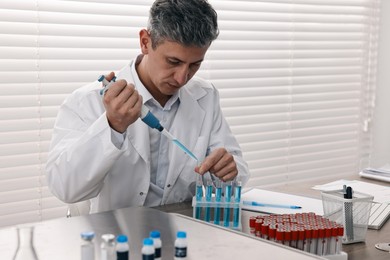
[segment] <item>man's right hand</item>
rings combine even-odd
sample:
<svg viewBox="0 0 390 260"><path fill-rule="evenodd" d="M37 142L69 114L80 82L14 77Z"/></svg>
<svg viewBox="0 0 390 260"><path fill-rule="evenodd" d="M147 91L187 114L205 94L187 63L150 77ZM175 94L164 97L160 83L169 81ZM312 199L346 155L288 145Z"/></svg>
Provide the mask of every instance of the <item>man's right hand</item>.
<svg viewBox="0 0 390 260"><path fill-rule="evenodd" d="M139 117L141 113L142 100L142 96L138 92L133 84L125 82L126 80L121 79L110 84L110 88L105 92L103 99L103 103L106 110L106 114L110 127L116 131L122 133L126 131L127 127L136 121ZM104 77L109 81L112 80L115 75L113 71Z"/></svg>

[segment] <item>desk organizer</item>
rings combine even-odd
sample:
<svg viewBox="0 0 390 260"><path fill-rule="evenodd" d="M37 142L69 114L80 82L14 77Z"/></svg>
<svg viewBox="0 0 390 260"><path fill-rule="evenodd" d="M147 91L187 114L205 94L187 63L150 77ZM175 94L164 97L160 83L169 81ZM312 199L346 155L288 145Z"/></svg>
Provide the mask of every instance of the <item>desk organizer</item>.
<svg viewBox="0 0 390 260"><path fill-rule="evenodd" d="M217 202L214 196L207 202L205 197L198 199L194 196L192 200L193 212L193 218L224 227L236 230L242 230L241 219L241 202L235 202L233 196L230 202L226 202L224 197L221 202Z"/></svg>
<svg viewBox="0 0 390 260"><path fill-rule="evenodd" d="M344 231L342 242L344 244L349 244L359 242L364 242L365 240L373 197L374 196L354 191L352 199L345 199L344 196L343 190L336 190L334 191L326 191L321 193L324 212L324 217L343 225Z"/></svg>

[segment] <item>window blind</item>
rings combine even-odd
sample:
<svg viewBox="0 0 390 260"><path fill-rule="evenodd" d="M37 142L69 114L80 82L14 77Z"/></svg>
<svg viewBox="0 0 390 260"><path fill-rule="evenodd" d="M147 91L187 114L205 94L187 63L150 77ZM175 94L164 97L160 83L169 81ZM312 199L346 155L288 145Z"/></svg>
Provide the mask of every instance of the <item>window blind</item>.
<svg viewBox="0 0 390 260"><path fill-rule="evenodd" d="M219 15L220 36L212 45L198 75L211 81L220 91L223 111L242 148L252 174L248 186L260 186L354 172L367 161L367 149L370 144L370 124L375 83L379 0L272 0L256 1L210 0ZM54 121L60 104L75 89L96 79L100 74L118 70L139 53L138 31L146 26L149 9L153 1L139 0L78 0L61 1L55 0L1 0L0 5L0 148L0 226L4 226L65 216L67 206L54 197L47 188L44 169Z"/></svg>

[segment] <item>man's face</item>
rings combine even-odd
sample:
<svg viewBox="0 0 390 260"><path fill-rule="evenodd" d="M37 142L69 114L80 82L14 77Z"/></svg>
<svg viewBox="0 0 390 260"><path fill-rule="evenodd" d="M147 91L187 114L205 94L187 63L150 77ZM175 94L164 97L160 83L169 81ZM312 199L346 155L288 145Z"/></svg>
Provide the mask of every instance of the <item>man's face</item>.
<svg viewBox="0 0 390 260"><path fill-rule="evenodd" d="M188 47L172 41L165 41L161 43L154 49L151 46L151 41L150 38L147 42L147 48L142 48L144 55L145 74L146 78L141 79L150 92L156 98L155 94L165 96L171 96L176 92L190 80L198 70L204 58L206 52L209 46L200 48L201 47Z"/></svg>

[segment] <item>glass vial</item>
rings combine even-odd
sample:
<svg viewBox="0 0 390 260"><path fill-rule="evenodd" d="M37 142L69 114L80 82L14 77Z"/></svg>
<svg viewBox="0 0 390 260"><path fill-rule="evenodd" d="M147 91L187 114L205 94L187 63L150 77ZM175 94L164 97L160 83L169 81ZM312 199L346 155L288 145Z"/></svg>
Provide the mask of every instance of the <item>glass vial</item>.
<svg viewBox="0 0 390 260"><path fill-rule="evenodd" d="M154 247L155 249L155 260L161 260L161 250L162 244L160 232L156 230L154 230L150 232L150 238L152 238Z"/></svg>
<svg viewBox="0 0 390 260"><path fill-rule="evenodd" d="M187 259L187 243L186 232L182 231L178 231L177 234L176 239L174 244L175 248L175 260L182 260Z"/></svg>
<svg viewBox="0 0 390 260"><path fill-rule="evenodd" d="M81 235L82 242L81 247L81 260L94 260L95 258L95 249L93 241L95 234L94 232L83 232L79 235Z"/></svg>
<svg viewBox="0 0 390 260"><path fill-rule="evenodd" d="M13 258L13 260L38 260L34 247L33 242L34 227L32 226L25 226L23 227L17 227L18 244L17 249Z"/></svg>
<svg viewBox="0 0 390 260"><path fill-rule="evenodd" d="M115 238L115 235L111 234L103 234L101 237L102 240L100 250L101 248L101 260L116 260Z"/></svg>
<svg viewBox="0 0 390 260"><path fill-rule="evenodd" d="M143 246L141 250L142 254L142 260L154 260L155 258L155 251L153 243L153 240L150 238L145 238L143 241Z"/></svg>
<svg viewBox="0 0 390 260"><path fill-rule="evenodd" d="M128 239L126 235L120 235L117 237L116 250L117 260L128 260L129 258L129 250Z"/></svg>

